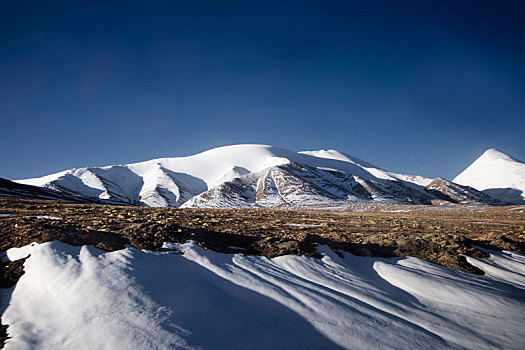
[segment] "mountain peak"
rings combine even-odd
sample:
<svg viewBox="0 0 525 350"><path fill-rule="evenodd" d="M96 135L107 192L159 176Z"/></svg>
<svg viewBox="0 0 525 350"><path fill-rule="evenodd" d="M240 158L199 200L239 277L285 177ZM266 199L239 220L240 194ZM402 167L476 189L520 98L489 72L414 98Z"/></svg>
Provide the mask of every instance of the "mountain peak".
<svg viewBox="0 0 525 350"><path fill-rule="evenodd" d="M483 159L489 161L500 160L510 160L514 161L516 160L506 154L494 148L491 148L487 150L477 159Z"/></svg>
<svg viewBox="0 0 525 350"><path fill-rule="evenodd" d="M504 202L508 202L518 204L525 204L525 163L524 163L496 149L492 148L486 151L474 162L456 177L452 182L472 187L478 190L483 191L491 196Z"/></svg>

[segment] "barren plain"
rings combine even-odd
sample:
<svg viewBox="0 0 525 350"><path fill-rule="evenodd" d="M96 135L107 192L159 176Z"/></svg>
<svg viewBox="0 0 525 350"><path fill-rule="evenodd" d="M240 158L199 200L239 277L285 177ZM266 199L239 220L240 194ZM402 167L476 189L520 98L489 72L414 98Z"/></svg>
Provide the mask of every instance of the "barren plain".
<svg viewBox="0 0 525 350"><path fill-rule="evenodd" d="M257 209L186 209L76 204L53 200L25 199L10 197L0 197L0 251L36 242L40 243L55 240L74 245L93 245L107 251L118 250L127 245L146 250L161 250L164 242L183 243L191 239L204 248L220 252L273 257L287 254L316 256L316 244L325 244L336 250L346 251L356 255L385 257L410 256L459 270L479 274L484 272L467 263L464 256L487 257L478 247L496 250L508 250L525 253L525 206L492 207L486 206L424 206L357 203L345 210L279 210Z"/></svg>

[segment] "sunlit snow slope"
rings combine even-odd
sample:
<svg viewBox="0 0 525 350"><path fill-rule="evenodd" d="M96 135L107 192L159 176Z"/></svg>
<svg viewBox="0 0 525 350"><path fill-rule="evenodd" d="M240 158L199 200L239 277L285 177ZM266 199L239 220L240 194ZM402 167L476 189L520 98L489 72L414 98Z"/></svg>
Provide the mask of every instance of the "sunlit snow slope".
<svg viewBox="0 0 525 350"><path fill-rule="evenodd" d="M412 176L388 172L361 160L333 150L294 152L268 145L236 145L217 148L189 157L164 158L133 164L73 169L40 178L19 180L20 183L50 188L69 194L135 205L186 207L250 208L255 207L329 207L346 205L349 201L374 201L413 204L429 204L434 200L445 200L455 203L468 203L497 204L492 198L479 194L475 189L461 188L461 196L441 195L437 191L458 193L456 186L452 189L449 182L438 188L426 188L434 180L418 176Z"/></svg>
<svg viewBox="0 0 525 350"><path fill-rule="evenodd" d="M148 252L130 248L113 252L103 252L90 246L74 247L56 241L7 251L10 260L30 255L24 264L25 272L13 290L4 290L2 323L9 325L6 349L172 349L176 348L237 349L522 349L525 342L523 327L525 308L525 256L508 252L493 253L490 260L467 259L487 272L486 276L471 275L412 258L385 259L355 256L345 253L343 259L326 247L318 247L323 259L300 256L283 256L271 259L263 257L216 253L192 244L164 244L168 252Z"/></svg>
<svg viewBox="0 0 525 350"><path fill-rule="evenodd" d="M493 197L503 201L518 204L525 204L525 163L511 157L495 149L489 149L452 181L462 185L470 186L486 193Z"/></svg>

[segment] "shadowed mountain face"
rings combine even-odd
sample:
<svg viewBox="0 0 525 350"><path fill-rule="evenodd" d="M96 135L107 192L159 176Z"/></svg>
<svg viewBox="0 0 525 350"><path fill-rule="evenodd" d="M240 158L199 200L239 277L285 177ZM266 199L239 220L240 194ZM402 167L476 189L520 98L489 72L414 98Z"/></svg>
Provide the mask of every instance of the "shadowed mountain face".
<svg viewBox="0 0 525 350"><path fill-rule="evenodd" d="M67 190L63 191L49 188L45 188L17 183L6 179L0 178L0 196L17 197L37 199L54 199L67 201L77 203L115 204L126 204L115 201L108 201L101 199L94 198L90 196L88 197L77 194L70 194Z"/></svg>
<svg viewBox="0 0 525 350"><path fill-rule="evenodd" d="M499 198L500 200L514 204L523 205L525 204L525 195L524 191L513 188L491 188L481 191L494 198Z"/></svg>
<svg viewBox="0 0 525 350"><path fill-rule="evenodd" d="M332 150L294 152L270 146L260 145L236 145L218 148L187 157L157 159L135 164L73 169L39 178L17 181L21 183L49 188L68 195L135 205L167 207L257 208L325 208L345 206L354 201L410 204L431 204L437 201L472 204L502 204L472 188L458 185L442 179L433 180L420 176L410 176L386 171L357 158Z"/></svg>

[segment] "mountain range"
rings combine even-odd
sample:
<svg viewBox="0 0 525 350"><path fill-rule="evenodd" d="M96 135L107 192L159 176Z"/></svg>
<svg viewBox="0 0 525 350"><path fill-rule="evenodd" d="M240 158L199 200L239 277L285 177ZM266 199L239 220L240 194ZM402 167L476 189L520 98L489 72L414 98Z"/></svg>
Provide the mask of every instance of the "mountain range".
<svg viewBox="0 0 525 350"><path fill-rule="evenodd" d="M104 202L119 204L170 207L253 208L325 208L346 206L351 202L375 202L405 204L424 204L449 203L498 205L514 203L522 204L525 187L525 164L494 149L489 150L452 181L439 178L432 179L417 175L408 175L387 171L360 159L334 150L327 150L295 152L267 145L233 145L213 149L188 157L161 158L132 164L97 167L76 168L38 178L15 180L18 184L42 187L60 195L83 201Z"/></svg>

